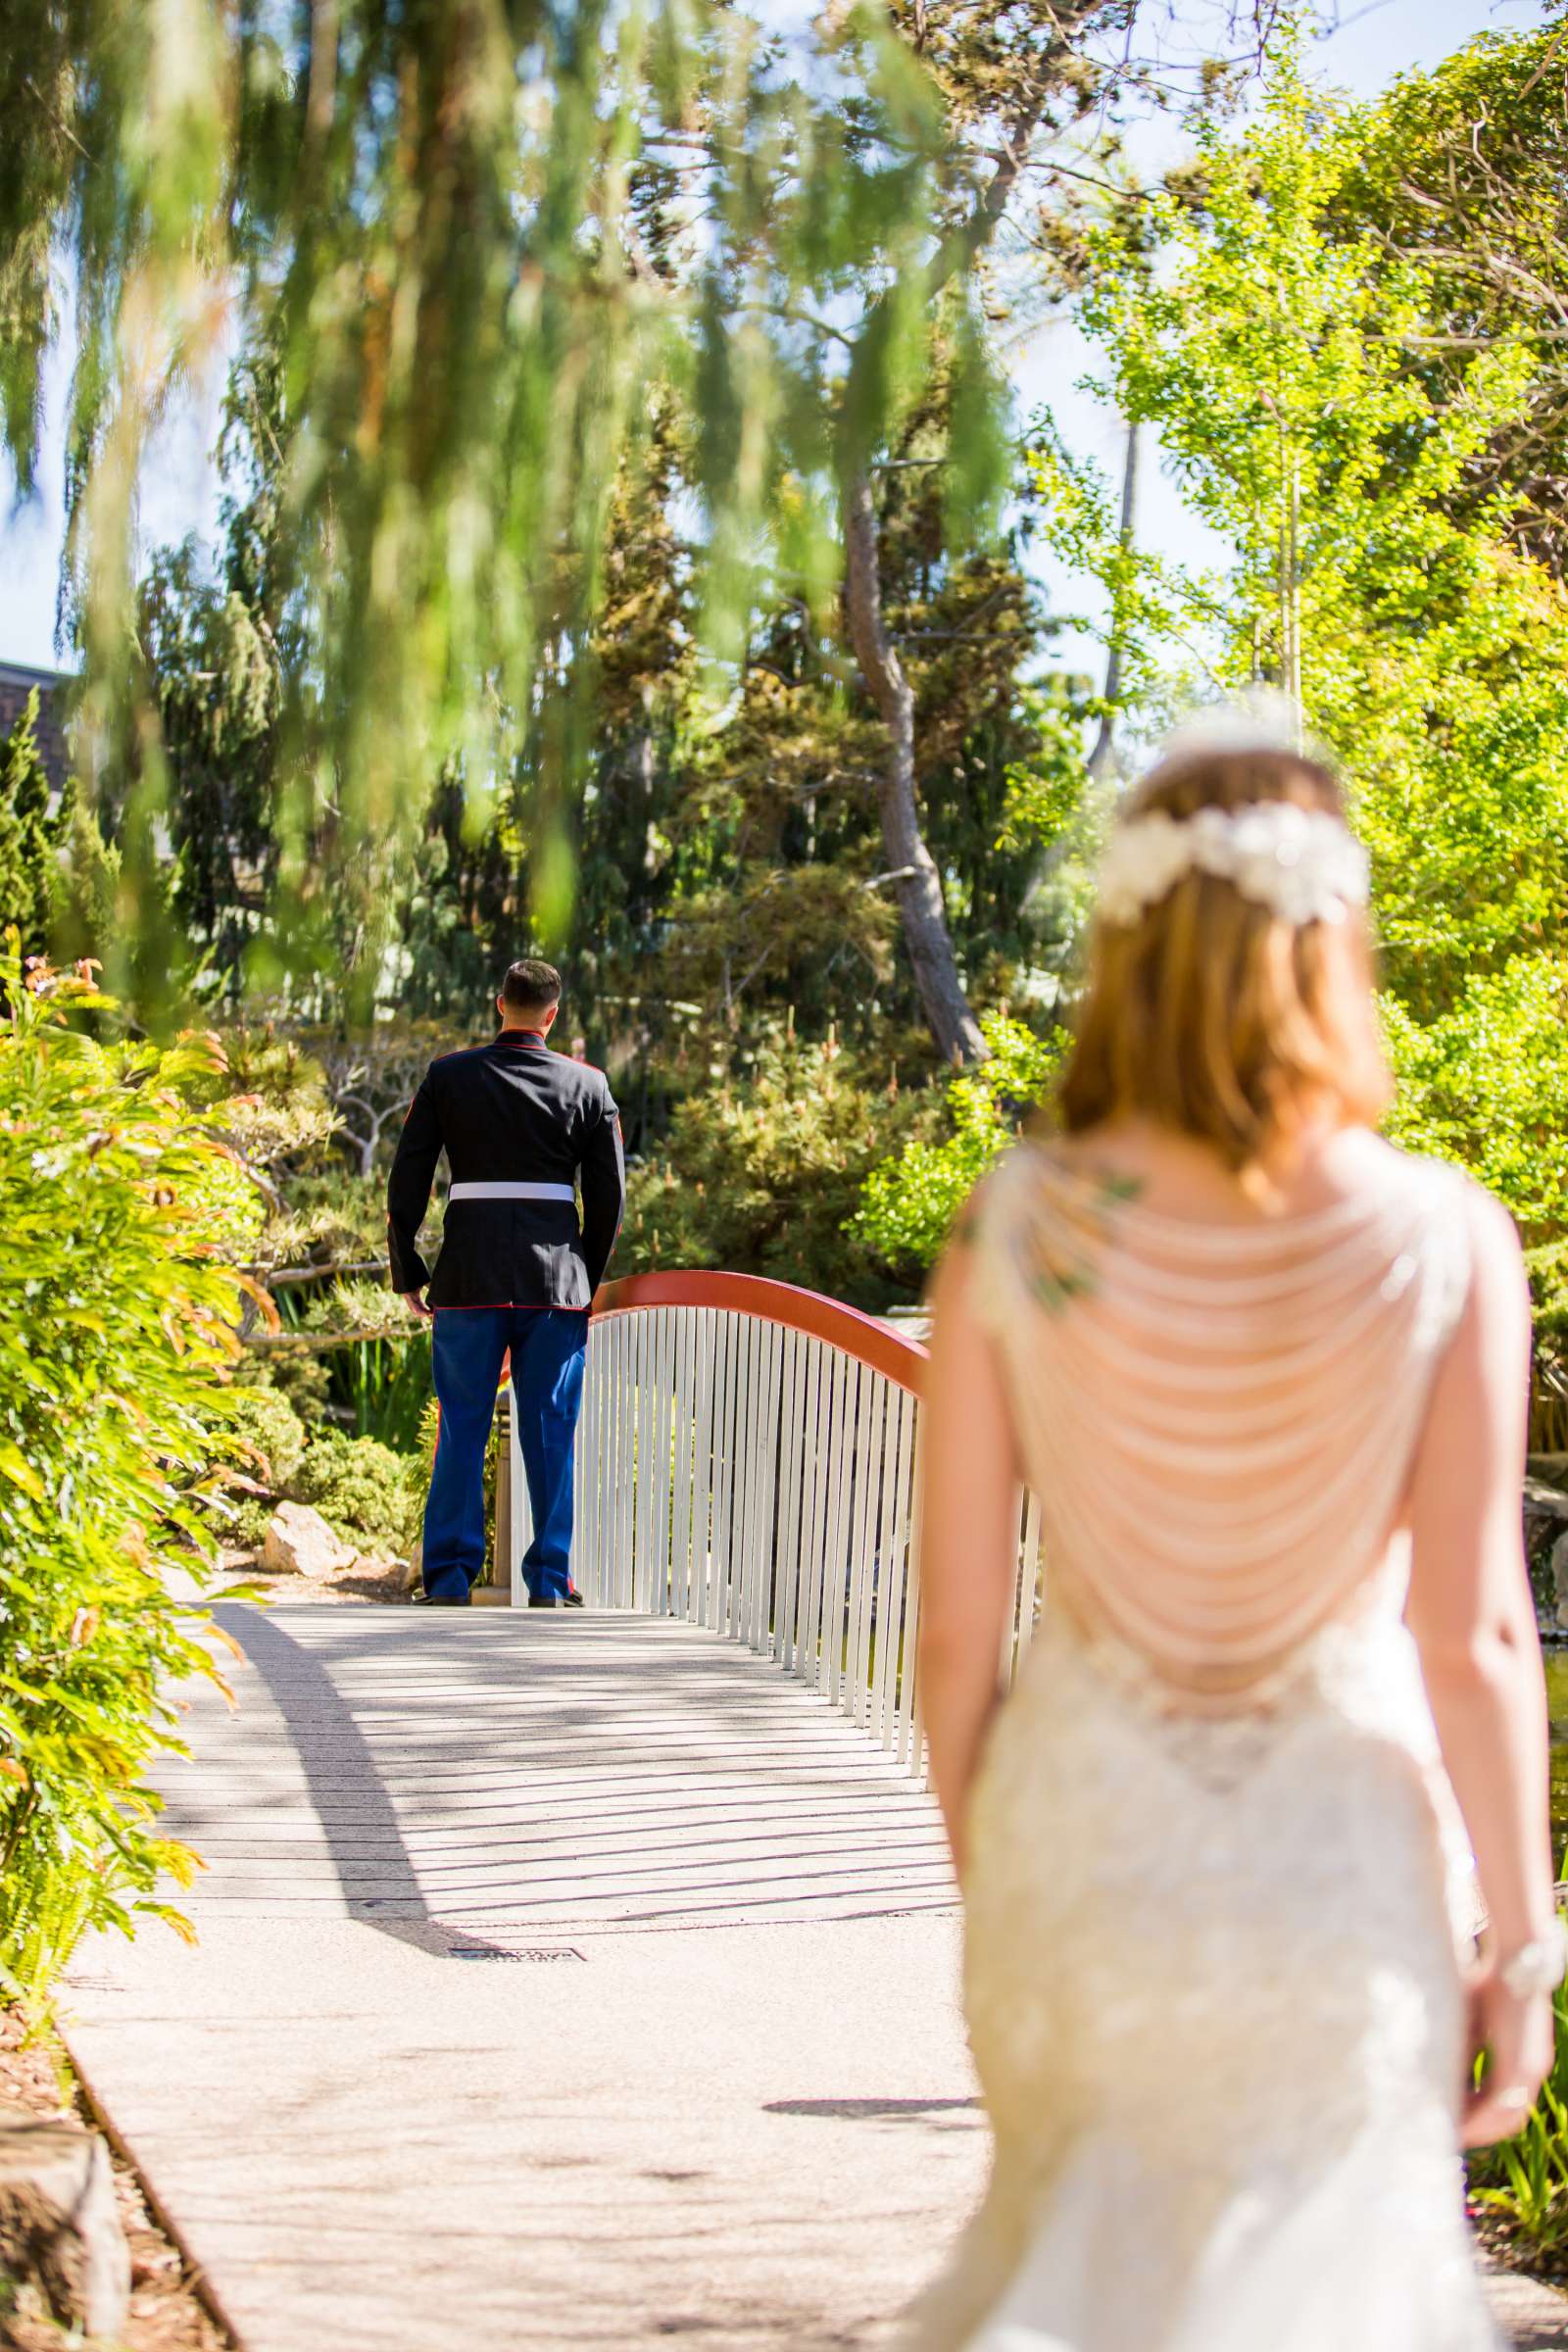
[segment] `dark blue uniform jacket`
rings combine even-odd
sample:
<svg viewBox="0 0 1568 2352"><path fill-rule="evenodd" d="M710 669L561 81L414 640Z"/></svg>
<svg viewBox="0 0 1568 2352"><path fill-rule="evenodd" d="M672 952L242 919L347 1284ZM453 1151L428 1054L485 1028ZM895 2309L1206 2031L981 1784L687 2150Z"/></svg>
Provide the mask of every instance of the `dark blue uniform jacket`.
<svg viewBox="0 0 1568 2352"><path fill-rule="evenodd" d="M388 1182L390 1284L402 1294L429 1285L429 1303L435 1307L530 1306L587 1308L608 1265L624 1207L624 1166L618 1115L605 1073L551 1051L538 1033L504 1030L488 1045L443 1056L431 1064L410 1106ZM443 1240L433 1278L416 1246L438 1160L445 1150L453 1183L517 1181L579 1187L581 1222L575 1200L448 1200Z"/></svg>

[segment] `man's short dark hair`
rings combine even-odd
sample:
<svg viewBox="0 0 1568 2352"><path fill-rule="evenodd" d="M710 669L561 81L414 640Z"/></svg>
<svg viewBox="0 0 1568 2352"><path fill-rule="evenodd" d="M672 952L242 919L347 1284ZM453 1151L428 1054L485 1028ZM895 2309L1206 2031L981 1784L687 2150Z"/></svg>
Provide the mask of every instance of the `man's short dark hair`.
<svg viewBox="0 0 1568 2352"><path fill-rule="evenodd" d="M503 1002L510 1010L539 1012L560 1002L563 990L561 973L550 963L538 958L524 958L513 963L506 973L501 992Z"/></svg>

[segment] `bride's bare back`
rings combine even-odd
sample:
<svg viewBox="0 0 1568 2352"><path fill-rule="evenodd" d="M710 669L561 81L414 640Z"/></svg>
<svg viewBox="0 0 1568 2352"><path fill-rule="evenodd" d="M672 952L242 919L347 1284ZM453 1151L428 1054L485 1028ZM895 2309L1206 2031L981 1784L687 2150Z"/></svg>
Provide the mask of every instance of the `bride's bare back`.
<svg viewBox="0 0 1568 2352"><path fill-rule="evenodd" d="M1462 1310L1470 1261L1463 1180L1450 1168L1403 1157L1361 1129L1314 1139L1280 1181L1247 1189L1199 1146L1135 1122L1099 1135L1019 1149L985 1188L972 1218L975 1303L1001 1353L1018 1452L1045 1510L1051 1577L1059 1599L1129 1642L1193 1698L1246 1703L1366 1582L1392 1549L1434 1374Z"/></svg>

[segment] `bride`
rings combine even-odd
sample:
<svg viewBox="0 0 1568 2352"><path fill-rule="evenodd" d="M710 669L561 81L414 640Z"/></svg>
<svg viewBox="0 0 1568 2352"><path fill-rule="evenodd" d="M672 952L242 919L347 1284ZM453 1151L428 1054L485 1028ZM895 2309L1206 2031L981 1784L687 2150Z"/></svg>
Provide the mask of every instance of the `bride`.
<svg viewBox="0 0 1568 2352"><path fill-rule="evenodd" d="M1500 1206L1452 1168L1398 1153L1372 1132L1387 1098L1370 987L1365 860L1324 767L1239 729L1175 741L1134 798L1104 858L1088 992L1052 1136L1020 1145L981 1186L938 1276L927 1407L920 1672L931 1766L965 1895L967 2022L996 2140L992 2185L951 2267L906 2325L906 2345L941 2352L1479 2352L1494 2343L1469 2255L1458 2149L1516 2132L1552 2058L1551 1991L1564 1966L1550 1872L1544 1684L1520 1537L1529 1308L1516 1235ZM1014 1582L1019 1480L1038 1492L1047 1533L1043 1613L1018 1687L1000 1706L996 1672ZM1478 1912L1470 1855L1490 1924L1475 1965L1463 1960Z"/></svg>

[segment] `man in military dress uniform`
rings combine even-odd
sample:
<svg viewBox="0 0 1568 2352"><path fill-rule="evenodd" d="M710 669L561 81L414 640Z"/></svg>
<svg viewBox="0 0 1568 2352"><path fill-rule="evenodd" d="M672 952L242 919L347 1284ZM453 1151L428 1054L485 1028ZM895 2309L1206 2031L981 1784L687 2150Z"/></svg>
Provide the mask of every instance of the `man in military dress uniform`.
<svg viewBox="0 0 1568 2352"><path fill-rule="evenodd" d="M415 1311L432 1318L432 1358L440 1428L423 1528L423 1598L437 1605L466 1605L485 1567L483 1462L503 1362L510 1351L513 1403L532 1508L534 1536L521 1565L531 1606L581 1606L568 1575L573 1516L573 1440L580 1402L590 1302L608 1265L624 1205L624 1165L617 1109L603 1072L551 1051L547 1040L561 1002L562 978L550 964L530 958L510 967L497 1002L502 1027L490 1044L441 1056L430 1065L407 1114L388 1184L389 1279ZM451 1176L443 1242L433 1278L416 1246L438 1159L445 1150Z"/></svg>

